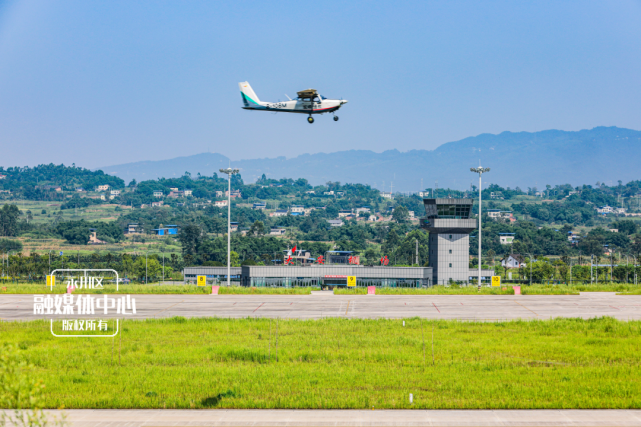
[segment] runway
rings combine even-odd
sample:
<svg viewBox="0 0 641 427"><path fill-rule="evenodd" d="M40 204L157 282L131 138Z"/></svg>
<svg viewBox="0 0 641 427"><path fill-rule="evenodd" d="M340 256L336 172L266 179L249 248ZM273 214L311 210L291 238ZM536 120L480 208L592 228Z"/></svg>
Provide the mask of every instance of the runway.
<svg viewBox="0 0 641 427"><path fill-rule="evenodd" d="M72 427L111 427L118 426L139 427L192 426L239 427L243 426L264 427L286 426L291 427L337 427L344 426L391 427L396 426L429 427L472 427L476 426L493 427L634 427L641 425L641 411L637 410L440 410L176 410L65 410L68 425ZM46 411L50 417L60 416L60 411Z"/></svg>
<svg viewBox="0 0 641 427"><path fill-rule="evenodd" d="M104 309L97 309L93 317L142 319L171 317L175 316L239 318L253 317L304 319L317 319L329 317L360 318L399 318L418 317L432 319L453 319L473 321L486 321L524 319L546 319L558 317L571 317L588 318L609 316L622 320L641 320L641 295L616 295L612 293L585 293L579 296L531 296L453 295L427 296L423 295L395 296L298 295L294 296L259 295L131 295L135 299L137 314L117 314L115 307L104 314ZM0 320L11 321L42 319L62 319L70 316L50 314L34 314L34 295L0 295ZM103 299L104 295L92 295Z"/></svg>

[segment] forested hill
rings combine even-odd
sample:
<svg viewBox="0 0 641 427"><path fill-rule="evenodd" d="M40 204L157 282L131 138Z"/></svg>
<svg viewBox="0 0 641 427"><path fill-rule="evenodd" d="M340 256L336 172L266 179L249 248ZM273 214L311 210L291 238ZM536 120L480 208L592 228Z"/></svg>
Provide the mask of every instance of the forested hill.
<svg viewBox="0 0 641 427"><path fill-rule="evenodd" d="M483 166L492 168L486 176L487 181L506 187L533 187L544 188L546 184L565 183L577 185L599 181L611 185L620 180L626 182L639 179L638 164L641 159L641 131L611 127L598 127L593 129L573 132L554 130L535 132L504 132L498 135L484 134L444 144L432 151L424 150L401 151L395 150L378 153L366 150L355 150L332 153L305 154L294 158L251 159L232 162L232 166L241 168L245 182L254 182L264 173L269 178L299 177L307 179L313 186L333 181L367 184L389 192L392 181L395 191L419 191L422 178L424 188L432 188L438 180L437 186L464 189L477 180L468 170L482 161ZM227 167L229 159L221 154L206 153L162 161L147 161L101 168L107 173L121 177L126 181L176 177L182 176L187 171L210 176L221 167ZM390 145L403 149L403 141L391 141ZM225 148L222 143L217 150L223 152Z"/></svg>
<svg viewBox="0 0 641 427"><path fill-rule="evenodd" d="M36 200L42 198L37 196L40 192L53 190L53 187L60 187L64 191L73 191L80 186L87 190L92 190L99 185L108 185L112 188L119 189L124 188L124 181L119 177L107 175L101 171L92 171L81 167L49 164L47 165L39 165L32 168L28 167L0 167L0 190L10 190L14 195Z"/></svg>

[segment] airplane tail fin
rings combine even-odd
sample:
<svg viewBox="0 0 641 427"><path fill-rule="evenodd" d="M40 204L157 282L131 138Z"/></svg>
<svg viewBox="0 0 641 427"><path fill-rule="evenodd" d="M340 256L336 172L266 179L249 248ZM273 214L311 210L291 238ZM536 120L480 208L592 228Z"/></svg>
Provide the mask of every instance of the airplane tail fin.
<svg viewBox="0 0 641 427"><path fill-rule="evenodd" d="M251 107L261 105L261 102L257 96L248 82L240 82L239 85L244 106L247 107Z"/></svg>

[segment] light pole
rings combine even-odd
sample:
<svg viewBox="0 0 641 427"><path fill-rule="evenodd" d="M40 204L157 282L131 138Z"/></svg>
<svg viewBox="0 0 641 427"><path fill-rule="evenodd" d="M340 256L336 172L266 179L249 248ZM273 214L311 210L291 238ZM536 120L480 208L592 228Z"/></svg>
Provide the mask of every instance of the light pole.
<svg viewBox="0 0 641 427"><path fill-rule="evenodd" d="M479 174L479 215L478 213L479 221L478 248L478 289L480 292L481 286L481 254L482 246L481 242L482 240L481 236L482 206L481 207L482 199L482 174L490 171L490 168L484 168L480 166L476 168L470 168L470 171Z"/></svg>
<svg viewBox="0 0 641 427"><path fill-rule="evenodd" d="M238 169L233 169L230 167L226 169L220 169L219 171L228 175L228 231L227 236L228 234L227 263L227 286L230 287L230 236L231 230L230 225L230 221L231 209L230 211L231 203L231 175L240 173Z"/></svg>
<svg viewBox="0 0 641 427"><path fill-rule="evenodd" d="M533 257L531 253L528 253L529 257L530 256L529 260L530 270L529 281L530 281L529 285L532 286L532 271Z"/></svg>
<svg viewBox="0 0 641 427"><path fill-rule="evenodd" d="M165 281L165 263L164 250L164 248L162 252L163 256L163 285Z"/></svg>
<svg viewBox="0 0 641 427"><path fill-rule="evenodd" d="M146 268L145 275L145 283L147 286L148 282L148 254L149 248L148 248L145 254L146 259L145 262L145 270Z"/></svg>

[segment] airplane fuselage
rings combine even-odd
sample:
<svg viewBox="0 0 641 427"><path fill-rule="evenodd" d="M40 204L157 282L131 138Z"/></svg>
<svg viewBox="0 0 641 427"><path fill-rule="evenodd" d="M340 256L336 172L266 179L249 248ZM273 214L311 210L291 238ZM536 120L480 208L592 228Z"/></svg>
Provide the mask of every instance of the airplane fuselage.
<svg viewBox="0 0 641 427"><path fill-rule="evenodd" d="M308 114L318 114L329 113L337 111L346 101L338 100L322 99L317 101L303 100L298 99L281 102L261 102L261 104L248 104L242 107L243 109L252 110L257 110L277 112L282 112Z"/></svg>

